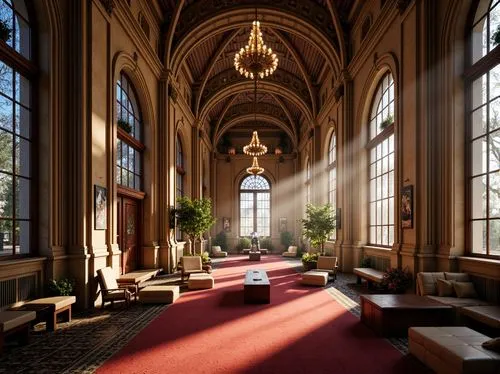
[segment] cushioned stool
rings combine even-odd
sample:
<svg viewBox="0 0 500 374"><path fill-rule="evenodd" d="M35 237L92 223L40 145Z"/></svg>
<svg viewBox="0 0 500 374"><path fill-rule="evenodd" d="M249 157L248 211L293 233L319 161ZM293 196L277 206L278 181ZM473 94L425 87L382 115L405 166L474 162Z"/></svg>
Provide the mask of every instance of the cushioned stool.
<svg viewBox="0 0 500 374"><path fill-rule="evenodd" d="M460 326L455 326L451 327L413 327L409 328L409 352L435 371L439 374L473 374L500 373L500 354L490 350L485 349L480 345L484 342L490 340L490 338L469 328Z"/></svg>
<svg viewBox="0 0 500 374"><path fill-rule="evenodd" d="M201 289L210 289L214 287L214 280L212 276L208 274L204 274L203 273L199 274L191 274L188 281L188 289L192 290Z"/></svg>
<svg viewBox="0 0 500 374"><path fill-rule="evenodd" d="M160 285L156 286L148 286L144 288L139 291L139 300L141 303L162 304L170 304L175 302L179 296L179 286L169 286Z"/></svg>
<svg viewBox="0 0 500 374"><path fill-rule="evenodd" d="M18 334L19 338L22 343L27 343L29 338L29 332L30 322L36 319L36 312L32 311L2 311L0 314L0 353L1 355L4 343L4 338L10 335Z"/></svg>
<svg viewBox="0 0 500 374"><path fill-rule="evenodd" d="M306 272L302 274L302 284L309 285L320 286L324 286L327 284L328 280L328 273L326 272L319 272L312 270Z"/></svg>

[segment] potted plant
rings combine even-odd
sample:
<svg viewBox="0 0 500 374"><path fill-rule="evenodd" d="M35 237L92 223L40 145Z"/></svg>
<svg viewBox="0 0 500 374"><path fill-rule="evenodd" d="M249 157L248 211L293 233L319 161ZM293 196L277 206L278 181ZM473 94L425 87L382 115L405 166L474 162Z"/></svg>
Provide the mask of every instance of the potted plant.
<svg viewBox="0 0 500 374"><path fill-rule="evenodd" d="M216 221L212 214L211 199L191 199L187 197L180 197L176 199L178 205L175 211L177 222L182 232L186 234L189 238L191 243L190 253L192 253L196 242L204 232L206 232Z"/></svg>
<svg viewBox="0 0 500 374"><path fill-rule="evenodd" d="M236 248L238 252L242 252L244 248L245 249L249 249L251 246L251 241L250 239L246 237L242 237L239 241L236 247Z"/></svg>
<svg viewBox="0 0 500 374"><path fill-rule="evenodd" d="M208 252L206 251L205 251L201 254L202 264L205 265L210 265L211 263L212 262Z"/></svg>
<svg viewBox="0 0 500 374"><path fill-rule="evenodd" d="M12 34L12 30L9 26L7 22L3 20L0 20L0 40L6 42L10 39Z"/></svg>
<svg viewBox="0 0 500 374"><path fill-rule="evenodd" d="M390 114L381 122L380 127L381 129L385 129L386 127L390 125L394 122L394 118L392 114Z"/></svg>
<svg viewBox="0 0 500 374"><path fill-rule="evenodd" d="M67 296L72 295L74 286L74 281L66 278L62 278L64 279L57 280L53 279L49 280L48 285L48 291L51 296Z"/></svg>
<svg viewBox="0 0 500 374"><path fill-rule="evenodd" d="M272 243L272 239L269 237L264 237L260 242L260 248L268 249L269 252L273 252L274 250L274 246Z"/></svg>
<svg viewBox="0 0 500 374"><path fill-rule="evenodd" d="M386 287L390 292L397 293L404 293L410 286L412 281L412 277L407 268L403 269L395 268L388 268L384 274L383 277L382 285Z"/></svg>
<svg viewBox="0 0 500 374"><path fill-rule="evenodd" d="M335 218L331 206L328 204L317 206L311 204L307 204L306 209L306 218L301 220L303 227L303 236L308 239L313 247L319 249L320 253L324 254L324 244L329 236L336 226Z"/></svg>
<svg viewBox="0 0 500 374"><path fill-rule="evenodd" d="M215 246L220 246L222 251L227 251L227 246L228 248L227 241L227 235L225 231L222 231L218 233L215 238L212 245Z"/></svg>
<svg viewBox="0 0 500 374"><path fill-rule="evenodd" d="M122 129L126 132L130 134L132 130L132 126L126 121L122 119L119 119L117 122L118 127Z"/></svg>
<svg viewBox="0 0 500 374"><path fill-rule="evenodd" d="M304 253L302 256L302 262L304 270L304 271L308 271L317 268L318 253Z"/></svg>

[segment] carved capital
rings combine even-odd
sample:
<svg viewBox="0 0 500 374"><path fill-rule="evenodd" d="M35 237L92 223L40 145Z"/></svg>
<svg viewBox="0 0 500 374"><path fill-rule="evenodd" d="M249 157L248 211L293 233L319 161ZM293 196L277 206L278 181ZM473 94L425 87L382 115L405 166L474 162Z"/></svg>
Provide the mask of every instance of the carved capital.
<svg viewBox="0 0 500 374"><path fill-rule="evenodd" d="M115 6L115 0L100 0L107 13L111 16L113 10Z"/></svg>
<svg viewBox="0 0 500 374"><path fill-rule="evenodd" d="M176 88L171 84L169 84L169 97L172 99L174 103L177 103L178 92Z"/></svg>

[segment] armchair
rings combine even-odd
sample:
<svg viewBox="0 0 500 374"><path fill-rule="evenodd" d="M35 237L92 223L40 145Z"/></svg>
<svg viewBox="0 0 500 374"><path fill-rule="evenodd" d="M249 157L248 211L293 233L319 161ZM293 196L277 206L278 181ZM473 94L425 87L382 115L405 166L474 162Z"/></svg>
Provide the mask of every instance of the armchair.
<svg viewBox="0 0 500 374"><path fill-rule="evenodd" d="M215 257L227 257L227 252L223 251L222 251L220 246L212 246L212 256Z"/></svg>
<svg viewBox="0 0 500 374"><path fill-rule="evenodd" d="M282 256L287 257L296 257L297 255L297 246L289 246L287 251L283 252Z"/></svg>
<svg viewBox="0 0 500 374"><path fill-rule="evenodd" d="M333 277L333 281L334 279L335 281L337 272L338 266L338 258L333 256L318 256L317 267L314 271L326 272Z"/></svg>
<svg viewBox="0 0 500 374"><path fill-rule="evenodd" d="M127 307L129 304L132 296L136 296L137 295L135 291L130 291L127 286L119 286L116 280L115 273L111 267L107 267L97 270L99 282L101 288L102 300L102 308L104 308L106 302L110 301L113 306L114 301L121 300L125 300Z"/></svg>
<svg viewBox="0 0 500 374"><path fill-rule="evenodd" d="M207 270L203 269L201 257L199 256L183 256L180 260L181 280L184 281L186 276L189 278L189 274L209 272Z"/></svg>

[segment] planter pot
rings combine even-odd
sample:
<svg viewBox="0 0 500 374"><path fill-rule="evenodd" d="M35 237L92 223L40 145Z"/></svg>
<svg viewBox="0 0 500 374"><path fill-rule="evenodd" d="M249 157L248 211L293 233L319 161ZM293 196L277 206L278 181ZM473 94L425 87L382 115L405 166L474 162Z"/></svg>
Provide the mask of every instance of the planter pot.
<svg viewBox="0 0 500 374"><path fill-rule="evenodd" d="M317 263L316 261L314 262L303 262L303 267L305 272L310 270L318 268L317 267Z"/></svg>

